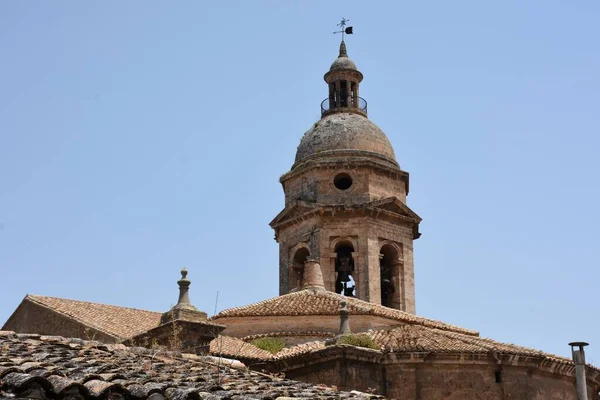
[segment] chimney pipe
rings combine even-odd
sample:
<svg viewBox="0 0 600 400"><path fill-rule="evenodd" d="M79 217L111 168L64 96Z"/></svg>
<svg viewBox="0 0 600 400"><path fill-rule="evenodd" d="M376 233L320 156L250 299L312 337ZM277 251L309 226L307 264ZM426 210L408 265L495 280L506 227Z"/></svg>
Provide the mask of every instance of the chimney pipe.
<svg viewBox="0 0 600 400"><path fill-rule="evenodd" d="M575 364L576 378L577 398L579 400L588 400L586 379L585 372L585 358L584 347L590 345L585 342L572 342L568 344L572 347L572 354L573 360Z"/></svg>

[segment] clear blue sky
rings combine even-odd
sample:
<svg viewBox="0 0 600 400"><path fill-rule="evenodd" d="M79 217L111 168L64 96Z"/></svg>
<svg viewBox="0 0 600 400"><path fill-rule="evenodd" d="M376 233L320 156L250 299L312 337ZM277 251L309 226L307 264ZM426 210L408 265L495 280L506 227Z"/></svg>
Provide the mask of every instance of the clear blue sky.
<svg viewBox="0 0 600 400"><path fill-rule="evenodd" d="M61 297L165 311L176 301L179 270L186 265L192 282L191 297L195 305L213 315L218 290L218 310L274 297L278 290L278 250L268 223L284 206L279 176L289 170L301 136L319 117L319 103L328 93L322 77L337 54L339 38L331 34L342 15L350 19L356 33L347 40L349 53L365 76L360 93L369 103L369 115L389 136L402 168L412 173L408 205L423 217L422 236L415 244L417 314L478 330L484 336L569 356L568 341L589 340L588 360L600 366L600 320L598 316L600 197L598 157L600 125L600 3L594 0L571 2L554 0L485 2L476 0L424 2L289 2L5 1L0 4L0 323L4 322L27 293Z"/></svg>

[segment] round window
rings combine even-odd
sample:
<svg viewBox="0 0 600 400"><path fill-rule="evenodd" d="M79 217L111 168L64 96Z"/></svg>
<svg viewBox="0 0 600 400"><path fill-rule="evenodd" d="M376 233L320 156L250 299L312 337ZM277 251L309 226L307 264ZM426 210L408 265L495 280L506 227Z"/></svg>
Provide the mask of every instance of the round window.
<svg viewBox="0 0 600 400"><path fill-rule="evenodd" d="M352 185L353 182L351 177L347 174L345 173L341 173L337 175L336 175L334 179L334 184L336 188L341 190L345 190L349 189Z"/></svg>

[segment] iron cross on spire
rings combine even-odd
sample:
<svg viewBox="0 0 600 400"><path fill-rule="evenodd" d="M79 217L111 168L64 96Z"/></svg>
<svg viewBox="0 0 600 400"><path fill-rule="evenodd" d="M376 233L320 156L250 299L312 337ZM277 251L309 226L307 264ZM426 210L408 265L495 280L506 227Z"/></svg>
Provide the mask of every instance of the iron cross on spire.
<svg viewBox="0 0 600 400"><path fill-rule="evenodd" d="M336 25L341 28L341 29L342 30L333 32L334 34L341 33L342 35L342 42L344 39L344 34L353 34L353 27L351 26L346 27L347 24L350 20L343 17L341 21Z"/></svg>

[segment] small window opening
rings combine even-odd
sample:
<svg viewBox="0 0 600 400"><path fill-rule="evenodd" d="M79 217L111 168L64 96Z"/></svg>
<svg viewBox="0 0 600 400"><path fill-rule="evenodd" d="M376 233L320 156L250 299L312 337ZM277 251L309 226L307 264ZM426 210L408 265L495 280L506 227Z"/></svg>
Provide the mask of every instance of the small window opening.
<svg viewBox="0 0 600 400"><path fill-rule="evenodd" d="M336 175L334 179L334 184L336 188L341 190L345 190L349 189L352 185L353 182L351 177L347 174L345 173L341 173L337 175Z"/></svg>
<svg viewBox="0 0 600 400"><path fill-rule="evenodd" d="M342 246L335 252L337 253L335 269L337 273L337 277L335 285L335 289L336 293L342 294L345 296L354 297L355 285L352 275L354 271L354 263L352 255L353 248L349 246Z"/></svg>
<svg viewBox="0 0 600 400"><path fill-rule="evenodd" d="M495 382L497 383L501 383L502 381L502 371L500 370L496 370L495 373Z"/></svg>

